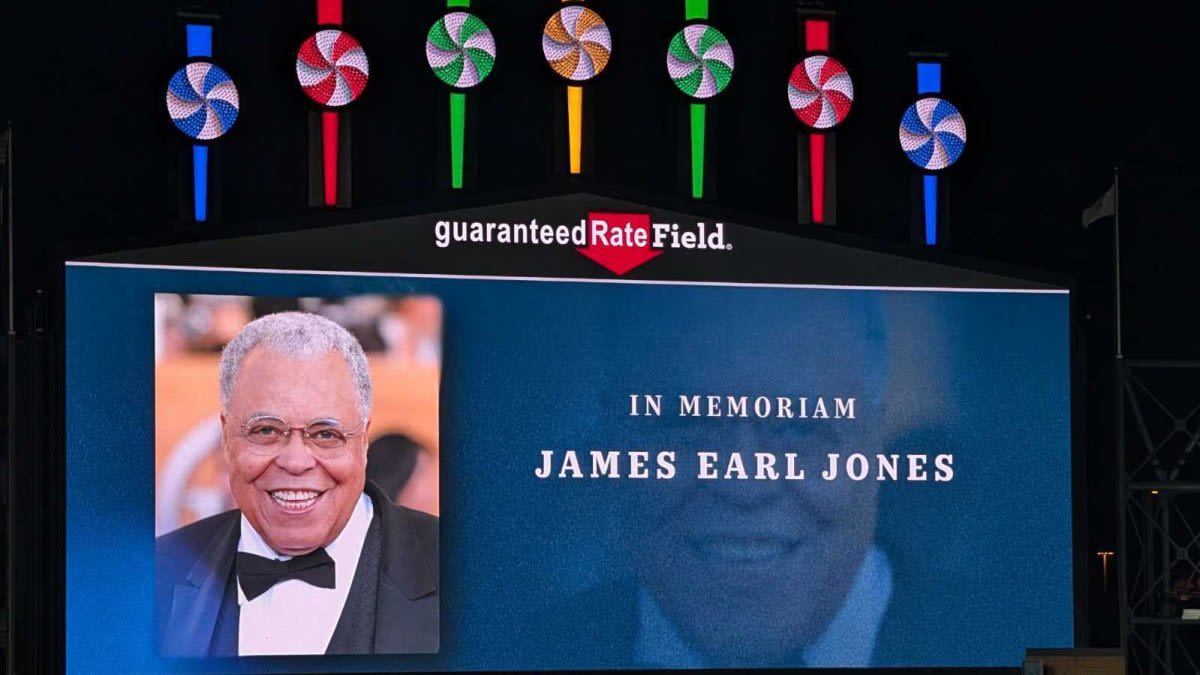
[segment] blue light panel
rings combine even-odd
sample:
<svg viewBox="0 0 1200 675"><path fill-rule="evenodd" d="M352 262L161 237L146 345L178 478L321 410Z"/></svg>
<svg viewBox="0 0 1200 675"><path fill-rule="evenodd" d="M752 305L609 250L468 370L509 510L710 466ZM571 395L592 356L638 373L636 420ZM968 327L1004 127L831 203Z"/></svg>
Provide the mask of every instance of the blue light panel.
<svg viewBox="0 0 1200 675"><path fill-rule="evenodd" d="M934 175L924 175L923 180L925 243L929 246L935 246L938 242L938 222L937 215L938 177ZM917 64L917 84L918 94L935 94L941 92L941 81L942 69L940 63L921 62Z"/></svg>
<svg viewBox="0 0 1200 675"><path fill-rule="evenodd" d="M934 175L925 175L923 179L925 236L925 243L929 246L935 246L938 242L937 215L938 177Z"/></svg>
<svg viewBox="0 0 1200 675"><path fill-rule="evenodd" d="M193 158L194 218L196 222L205 222L207 213L207 182L208 150L207 146L199 145L193 145Z"/></svg>
<svg viewBox="0 0 1200 675"><path fill-rule="evenodd" d="M207 217L207 191L208 147L201 145L193 145L193 194L194 218L196 222L205 222ZM212 58L212 41L213 29L211 25L197 24L186 24L186 46L188 58Z"/></svg>
<svg viewBox="0 0 1200 675"><path fill-rule="evenodd" d="M941 80L942 68L940 63L922 63L917 63L917 78L918 94L935 93L941 93Z"/></svg>
<svg viewBox="0 0 1200 675"><path fill-rule="evenodd" d="M212 58L212 35L213 31L212 26L200 24L187 24L186 29L187 53L189 58L205 57Z"/></svg>

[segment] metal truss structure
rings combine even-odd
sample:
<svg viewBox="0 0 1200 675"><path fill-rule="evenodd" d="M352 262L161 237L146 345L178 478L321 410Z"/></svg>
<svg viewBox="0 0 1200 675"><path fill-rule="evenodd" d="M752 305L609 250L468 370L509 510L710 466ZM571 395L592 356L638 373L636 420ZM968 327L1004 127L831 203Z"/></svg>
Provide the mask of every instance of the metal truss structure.
<svg viewBox="0 0 1200 675"><path fill-rule="evenodd" d="M1200 361L1134 360L1116 359L1117 408L1116 413L1119 480L1119 545L1121 646L1127 656L1128 673L1146 675L1200 674L1200 618L1184 619L1186 609L1200 610Z"/></svg>

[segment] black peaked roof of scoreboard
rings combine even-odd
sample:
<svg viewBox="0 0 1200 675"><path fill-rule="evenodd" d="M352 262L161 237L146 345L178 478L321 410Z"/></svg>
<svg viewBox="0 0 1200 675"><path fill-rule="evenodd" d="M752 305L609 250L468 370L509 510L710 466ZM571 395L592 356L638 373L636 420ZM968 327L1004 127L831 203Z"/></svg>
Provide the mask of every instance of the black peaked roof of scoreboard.
<svg viewBox="0 0 1200 675"><path fill-rule="evenodd" d="M724 241L733 247L726 251L665 249L662 254L620 276L625 279L823 285L1027 289L1064 289L1071 285L1064 278L995 265L868 239L824 228L780 223L700 205L689 205L696 213L685 213L678 204L669 209L591 191L491 203L477 197L470 206L454 207L430 204L419 213L397 214L344 212L265 225L274 232L111 253L80 260L97 263L275 270L611 279L617 276L570 245L532 245L454 242L444 248L436 245L435 226L438 221L497 223L577 224L592 213L649 214L652 222L678 223L682 231L694 230L697 222L724 224ZM355 219L347 224L319 226L332 220ZM262 224L246 229L262 231Z"/></svg>

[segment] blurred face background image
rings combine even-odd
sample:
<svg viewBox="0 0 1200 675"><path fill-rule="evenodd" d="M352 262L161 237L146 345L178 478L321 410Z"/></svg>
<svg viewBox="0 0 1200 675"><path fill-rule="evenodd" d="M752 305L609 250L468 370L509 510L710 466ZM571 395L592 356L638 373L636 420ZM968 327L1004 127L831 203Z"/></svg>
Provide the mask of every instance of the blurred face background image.
<svg viewBox="0 0 1200 675"><path fill-rule="evenodd" d="M874 455L878 447L882 390L887 364L880 305L825 302L818 298L790 319L780 319L766 331L749 326L738 344L721 344L683 332L673 338L687 358L664 364L662 385L649 387L654 391L673 391L672 382L688 382L691 391L739 396L791 397L794 413L799 414L798 397L807 397L809 416L818 397L824 398L833 418L833 397L855 398L855 419L780 419L773 409L771 417L680 417L670 400L670 413L645 426L664 447L675 448L681 464L678 476L639 493L644 497L630 525L634 534L636 574L642 587L640 618L657 646L680 640L671 650L694 653L674 663L725 665L797 662L796 653L820 640L866 565L873 543L879 485L878 481L821 480L817 474L827 466L828 453ZM794 453L806 476L804 481L756 480L755 452L773 453L778 459L774 470L785 473L784 452ZM695 452L717 452L716 480L697 479ZM727 472L730 454L740 454L748 479ZM671 661L653 653L641 654L644 661Z"/></svg>
<svg viewBox="0 0 1200 675"><path fill-rule="evenodd" d="M218 367L221 349L252 320L276 312L303 311L324 316L350 331L365 350L375 392L369 427L366 478L377 484L400 505L439 515L439 477L438 392L441 363L442 304L438 298L424 295L390 296L360 296L345 298L275 298L211 295L157 294L155 298L155 459L156 481L155 536L237 507L230 491L230 467L222 451Z"/></svg>
<svg viewBox="0 0 1200 675"><path fill-rule="evenodd" d="M953 366L942 336L950 314L921 296L806 292L749 294L733 306L720 304L715 289L667 306L627 303L596 323L683 326L703 315L712 319L706 330L604 330L606 368L600 391L621 393L620 400L580 398L593 419L549 446L578 449L583 472L590 475L589 450L645 451L648 480L575 480L558 478L558 463L551 484L591 504L559 515L565 521L590 523L580 535L563 530L564 578L579 581L577 592L554 602L532 621L549 631L566 622L611 659L604 665L679 668L744 667L859 667L897 662L912 640L895 629L896 624L917 626L921 608L909 606L915 587L937 582L936 564L913 567L908 540L921 540L912 528L909 503L919 494L949 494L950 483L933 483L933 455L956 448L937 428L957 415L944 376ZM883 480L877 455L897 455L898 481L907 476L906 453L928 453L921 484ZM756 453L770 453L778 480L757 480ZM866 478L849 479L846 466L851 454L866 458ZM659 454L673 451L674 472L669 480L657 475ZM681 414L680 395L699 396L699 416ZM662 415L646 414L642 394L661 394ZM854 400L853 419L837 418L835 399ZM701 479L699 453L715 453L708 478ZM931 536L937 536L944 514L924 514ZM747 397L746 417L731 411L727 400ZM786 481L787 453L805 479ZM753 402L760 396L771 400L770 413L756 413ZM719 396L720 416L708 416L708 395ZM836 479L823 479L832 455L838 455ZM647 368L638 353L669 355ZM610 533L597 530L609 517L616 526ZM589 639L587 632L611 631L611 637ZM790 418L778 403L778 398L790 399ZM629 415L633 393L642 415ZM729 469L734 452L742 460L738 469ZM815 413L821 398L828 420ZM808 419L799 419L802 396ZM571 554L572 542L588 553ZM580 568L590 558L605 561ZM625 617L604 624L606 615Z"/></svg>

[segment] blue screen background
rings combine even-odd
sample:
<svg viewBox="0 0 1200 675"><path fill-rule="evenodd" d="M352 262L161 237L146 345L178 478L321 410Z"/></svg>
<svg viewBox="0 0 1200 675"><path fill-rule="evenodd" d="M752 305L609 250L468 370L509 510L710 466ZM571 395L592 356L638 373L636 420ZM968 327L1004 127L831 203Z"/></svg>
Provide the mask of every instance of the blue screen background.
<svg viewBox="0 0 1200 675"><path fill-rule="evenodd" d="M679 453L680 486L689 482L690 454L699 449L756 449L722 421L628 418L628 394L662 392L670 416L675 393L798 395L860 391L863 402L856 428L867 429L889 415L900 420L852 451L955 453L955 479L948 483L892 483L880 485L874 541L891 557L895 586L890 633L902 656L881 666L1017 666L1027 647L1069 647L1073 640L1068 296L1064 294L856 290L322 275L72 266L67 269L67 670L74 673L379 671L417 669L551 669L588 667L593 656L553 648L570 636L529 630L515 615L556 611L592 588L632 576L638 539L624 535L631 505L656 500L664 481L537 480L541 449L656 449L671 443ZM300 657L168 662L156 656L154 607L153 295L157 292L324 297L373 293L431 293L441 298L445 312L441 422L442 652L429 656ZM781 365L794 359L815 363L799 383ZM840 330L838 316L866 317Z"/></svg>

